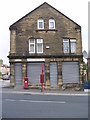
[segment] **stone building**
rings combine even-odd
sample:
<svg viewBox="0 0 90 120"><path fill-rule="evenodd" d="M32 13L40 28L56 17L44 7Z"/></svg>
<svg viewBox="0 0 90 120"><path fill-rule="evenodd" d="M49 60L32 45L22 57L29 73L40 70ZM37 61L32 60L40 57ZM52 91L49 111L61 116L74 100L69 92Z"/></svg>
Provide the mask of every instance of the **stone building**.
<svg viewBox="0 0 90 120"><path fill-rule="evenodd" d="M53 88L64 88L64 86L69 87L67 86L75 87L82 84L82 63L83 59L82 52L82 43L81 30L81 26L76 23L72 20L56 9L47 3L45 2L35 9L26 15L10 26L10 52L8 57L9 57L11 71L11 75L10 82L11 86L22 85L23 85L23 81L25 76L27 76L29 80L29 85L34 86L40 86L40 75L42 71L42 63L43 65L45 78L44 76L44 84L46 89Z"/></svg>

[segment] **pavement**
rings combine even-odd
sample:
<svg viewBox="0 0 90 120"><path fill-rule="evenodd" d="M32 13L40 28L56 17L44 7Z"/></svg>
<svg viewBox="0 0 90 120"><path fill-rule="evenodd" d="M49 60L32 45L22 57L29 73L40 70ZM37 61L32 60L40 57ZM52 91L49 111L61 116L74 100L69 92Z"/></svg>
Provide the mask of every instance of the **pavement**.
<svg viewBox="0 0 90 120"><path fill-rule="evenodd" d="M66 95L71 96L86 96L90 95L89 92L79 91L66 91L52 90L43 90L43 92L40 91L42 90L36 89L30 89L16 88L2 88L2 92L6 93L19 94L23 94L36 95L63 95L68 96Z"/></svg>
<svg viewBox="0 0 90 120"><path fill-rule="evenodd" d="M0 87L6 87L10 86L10 80L4 80L0 79Z"/></svg>
<svg viewBox="0 0 90 120"><path fill-rule="evenodd" d="M44 89L42 93L40 89L32 89L28 88L30 89L25 89L20 86L14 87L10 87L10 81L9 80L5 81L6 80L2 81L4 80L0 80L0 88L2 88L0 91L1 92L7 93L18 94L23 94L38 95L64 95L68 96L66 95L71 96L89 96L90 94L90 92L86 90L87 91L83 90L85 91L79 91L65 90L64 91L58 90L46 90Z"/></svg>

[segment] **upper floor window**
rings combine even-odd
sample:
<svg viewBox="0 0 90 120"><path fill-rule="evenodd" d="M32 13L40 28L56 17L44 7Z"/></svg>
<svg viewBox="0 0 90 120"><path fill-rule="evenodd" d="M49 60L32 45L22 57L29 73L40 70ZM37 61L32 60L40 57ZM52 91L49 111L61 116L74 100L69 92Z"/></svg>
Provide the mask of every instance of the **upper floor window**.
<svg viewBox="0 0 90 120"><path fill-rule="evenodd" d="M64 53L69 53L69 40L68 39L64 39L63 42L63 47Z"/></svg>
<svg viewBox="0 0 90 120"><path fill-rule="evenodd" d="M76 53L76 40L74 39L64 39L63 42L63 49L64 53Z"/></svg>
<svg viewBox="0 0 90 120"><path fill-rule="evenodd" d="M53 19L49 19L49 29L55 29L55 20Z"/></svg>
<svg viewBox="0 0 90 120"><path fill-rule="evenodd" d="M70 41L71 53L76 53L76 40L74 39L70 39Z"/></svg>
<svg viewBox="0 0 90 120"><path fill-rule="evenodd" d="M44 29L44 20L42 19L38 19L38 21L37 25L38 29Z"/></svg>
<svg viewBox="0 0 90 120"><path fill-rule="evenodd" d="M43 39L30 39L29 42L29 53L43 53Z"/></svg>
<svg viewBox="0 0 90 120"><path fill-rule="evenodd" d="M43 39L37 39L37 53L43 53Z"/></svg>
<svg viewBox="0 0 90 120"><path fill-rule="evenodd" d="M29 52L31 53L35 53L35 39L30 39L29 42Z"/></svg>

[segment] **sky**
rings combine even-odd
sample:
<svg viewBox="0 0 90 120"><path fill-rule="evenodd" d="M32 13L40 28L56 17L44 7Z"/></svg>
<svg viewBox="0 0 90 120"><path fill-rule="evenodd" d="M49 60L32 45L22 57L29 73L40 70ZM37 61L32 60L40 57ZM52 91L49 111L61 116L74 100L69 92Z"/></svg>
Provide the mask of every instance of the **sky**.
<svg viewBox="0 0 90 120"><path fill-rule="evenodd" d="M3 59L3 63L9 65L9 61L7 57L9 55L10 47L10 33L9 29L10 25L11 25L22 17L24 16L31 11L40 5L45 2L49 3L49 4L64 14L77 23L81 26L82 30L82 42L83 52L85 49L87 53L88 51L88 4L89 0L0 0L0 59Z"/></svg>

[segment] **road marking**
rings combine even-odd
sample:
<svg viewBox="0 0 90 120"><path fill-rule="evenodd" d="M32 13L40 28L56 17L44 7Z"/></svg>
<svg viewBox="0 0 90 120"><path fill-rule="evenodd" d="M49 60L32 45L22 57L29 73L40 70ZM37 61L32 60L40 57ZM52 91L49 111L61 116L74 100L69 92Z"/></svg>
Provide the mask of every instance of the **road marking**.
<svg viewBox="0 0 90 120"><path fill-rule="evenodd" d="M64 101L39 101L27 100L20 100L18 101L26 102L39 103L59 103L57 104L62 103L67 103Z"/></svg>
<svg viewBox="0 0 90 120"><path fill-rule="evenodd" d="M63 104L67 102L63 101L40 101L28 100L19 100L9 99L5 99L5 101L9 101L14 102L16 101L21 102L25 102L38 103L48 103L59 104Z"/></svg>
<svg viewBox="0 0 90 120"><path fill-rule="evenodd" d="M14 102L12 101L16 101L18 100L10 99L5 99L5 101L9 101Z"/></svg>

